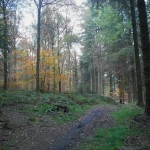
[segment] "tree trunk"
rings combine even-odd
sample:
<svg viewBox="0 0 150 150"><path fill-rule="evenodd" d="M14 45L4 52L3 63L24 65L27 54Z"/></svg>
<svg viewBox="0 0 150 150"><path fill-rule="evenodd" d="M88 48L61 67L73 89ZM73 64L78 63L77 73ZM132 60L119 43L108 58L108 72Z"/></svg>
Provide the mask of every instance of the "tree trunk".
<svg viewBox="0 0 150 150"><path fill-rule="evenodd" d="M39 92L40 88L40 33L41 19L41 8L42 4L41 0L39 0L38 13L38 17L37 32L37 55L36 70L36 91Z"/></svg>
<svg viewBox="0 0 150 150"><path fill-rule="evenodd" d="M97 84L95 83L97 83L96 70L95 65L94 67L94 75L92 76L94 76L93 80L94 86L93 84L94 90L95 94L97 91Z"/></svg>
<svg viewBox="0 0 150 150"><path fill-rule="evenodd" d="M103 76L103 66L102 62L103 64L102 59L102 53L101 55L102 51L101 53L101 48L98 44L98 48L99 52L98 50L97 55L98 59L97 57L98 71L98 93L99 95L103 95L104 94L103 85L103 79L104 81Z"/></svg>
<svg viewBox="0 0 150 150"><path fill-rule="evenodd" d="M77 64L77 55L75 51L75 66L74 71L75 85L75 92L77 92L78 82L78 77Z"/></svg>
<svg viewBox="0 0 150 150"><path fill-rule="evenodd" d="M104 95L104 81L103 68L103 63L102 65L103 62L101 60L100 68L100 72L101 82L100 86L101 90L101 95Z"/></svg>
<svg viewBox="0 0 150 150"><path fill-rule="evenodd" d="M61 68L60 68L60 61L58 60L58 73L59 73L59 77L60 77L59 82L58 81L59 93L61 93L62 90L61 86L62 87L62 82L61 82ZM58 51L58 59L59 59L60 55ZM59 51L59 50L58 50Z"/></svg>
<svg viewBox="0 0 150 150"><path fill-rule="evenodd" d="M18 11L15 10L14 22L13 33L13 43L14 57L14 63L13 61L14 65L14 75L15 73L13 80L15 83L17 81L16 77L17 69L17 62L16 49L16 36L17 32L16 34L17 22L17 13L16 12Z"/></svg>
<svg viewBox="0 0 150 150"><path fill-rule="evenodd" d="M110 85L109 92L111 94L109 94L112 98L113 96L113 84L112 75L112 71L110 69L109 76L109 80L110 84L108 85Z"/></svg>
<svg viewBox="0 0 150 150"><path fill-rule="evenodd" d="M58 51L57 53L58 59L58 69L59 79L60 77L58 84L59 92L60 94L62 89L61 88L62 85L61 80L61 74L60 61L60 35L59 26L60 28L59 19L59 13L58 16L57 29L58 30L57 33L58 38L57 45L58 43L57 47Z"/></svg>
<svg viewBox="0 0 150 150"><path fill-rule="evenodd" d="M53 71L54 75L53 73L53 91L55 94L56 90L56 76L55 78L56 71L56 67L55 69L56 65L55 59L54 48L54 42L52 42L52 54L54 58L54 62Z"/></svg>
<svg viewBox="0 0 150 150"><path fill-rule="evenodd" d="M118 66L118 76L117 74L118 84L119 96L119 100L122 105L124 102L124 83L125 85L124 80L124 74L123 76L124 72L123 74L122 69L121 67L123 66Z"/></svg>
<svg viewBox="0 0 150 150"><path fill-rule="evenodd" d="M114 75L112 80L113 82L113 89L115 95L116 89L116 76Z"/></svg>
<svg viewBox="0 0 150 150"><path fill-rule="evenodd" d="M69 91L71 92L72 91L72 87L71 76L71 54L69 46L68 47L69 59Z"/></svg>
<svg viewBox="0 0 150 150"><path fill-rule="evenodd" d="M144 0L137 0L138 9L139 13L140 28L141 40L143 56L144 69L145 85L145 95L146 93L145 99L146 105L145 109L145 113L150 116L150 90L149 92L150 88L150 52L149 37L148 26L147 19L146 8Z"/></svg>
<svg viewBox="0 0 150 150"><path fill-rule="evenodd" d="M92 70L90 73L90 90L92 94L93 92L93 81Z"/></svg>
<svg viewBox="0 0 150 150"><path fill-rule="evenodd" d="M134 0L130 0L131 15L132 19L133 36L134 42L135 59L136 69L137 86L138 101L137 105L138 103L138 106L144 106L143 101L142 85L141 69L141 67L139 55L139 49L138 38L137 29L136 20L135 11L135 7Z"/></svg>
<svg viewBox="0 0 150 150"><path fill-rule="evenodd" d="M137 86L136 81L137 83L136 78L135 65L134 58L132 55L130 58L130 64L131 68L129 73L131 74L131 83L132 89L133 101L137 100L138 99L137 94Z"/></svg>
<svg viewBox="0 0 150 150"><path fill-rule="evenodd" d="M100 84L101 84L100 71L100 65L98 61L98 95L101 95L101 89Z"/></svg>
<svg viewBox="0 0 150 150"><path fill-rule="evenodd" d="M56 90L56 76L55 78L56 72L56 65L55 60L54 58L54 62L53 73L54 73L53 76L53 91L55 94Z"/></svg>
<svg viewBox="0 0 150 150"><path fill-rule="evenodd" d="M8 32L7 25L8 27L7 23L6 10L6 9L4 0L3 1L3 13L4 27L4 53L3 51L4 60L3 65L4 63L4 83L3 88L6 89L8 88L8 63L7 65L8 61L8 48L7 44L8 36L7 38L8 34Z"/></svg>
<svg viewBox="0 0 150 150"><path fill-rule="evenodd" d="M131 83L132 85L131 80L131 75L130 71L128 71L127 78L127 82L128 86L127 90L128 94L128 103L129 103L133 102L132 89Z"/></svg>

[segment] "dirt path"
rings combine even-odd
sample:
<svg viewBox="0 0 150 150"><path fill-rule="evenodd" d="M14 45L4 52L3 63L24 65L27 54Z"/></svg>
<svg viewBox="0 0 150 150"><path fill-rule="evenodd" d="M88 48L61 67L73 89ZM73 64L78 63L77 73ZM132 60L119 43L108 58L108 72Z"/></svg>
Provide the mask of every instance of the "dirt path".
<svg viewBox="0 0 150 150"><path fill-rule="evenodd" d="M110 127L113 123L113 119L107 114L115 109L111 106L97 106L97 107L89 111L83 116L81 118L74 122L69 124L61 125L61 126L54 123L46 116L40 117L37 124L30 124L26 122L27 118L29 117L28 115L23 113L19 113L18 111L13 111L12 108L7 108L9 109L4 110L5 115L10 116L9 120L12 125L13 125L12 130L3 130L3 132L0 128L0 135L2 135L0 138L0 148L2 144L3 145L7 145L10 149L11 150L17 150L15 149L22 150L76 150L80 142L88 136L92 135L95 130L96 129L102 127L100 128L105 128Z"/></svg>
<svg viewBox="0 0 150 150"><path fill-rule="evenodd" d="M110 108L112 107L98 107L94 109L89 111L86 115L80 118L77 122L73 123L71 127L62 135L53 143L50 149L51 150L75 150L79 144L85 137L89 136L93 133L96 128L101 127L105 128L111 126L113 122L113 120L106 114L114 109Z"/></svg>

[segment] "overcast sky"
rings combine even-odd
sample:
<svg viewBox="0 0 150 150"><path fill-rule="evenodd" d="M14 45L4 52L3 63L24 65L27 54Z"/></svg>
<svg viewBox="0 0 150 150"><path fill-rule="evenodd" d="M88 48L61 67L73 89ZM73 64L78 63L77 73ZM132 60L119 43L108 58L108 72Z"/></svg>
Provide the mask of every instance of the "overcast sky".
<svg viewBox="0 0 150 150"><path fill-rule="evenodd" d="M86 1L87 0L75 0L77 4L77 5L81 5L82 3Z"/></svg>
<svg viewBox="0 0 150 150"><path fill-rule="evenodd" d="M37 11L34 3L30 3L33 5L30 7L24 8L23 12L24 17L20 25L20 29L19 29L21 33L22 37L26 37L29 41L33 39L35 35L34 32L35 34L35 32L31 26L31 25L36 23L37 17ZM73 33L77 34L78 36L82 31L81 27L80 25L83 19L80 17L82 17L81 14L82 10L80 8L78 11L74 11L74 13L71 8L70 11L71 25L73 28ZM80 48L81 50L81 45L79 44L75 45L74 44L73 49L80 55L81 53ZM88 0L75 0L76 4L79 6L81 6L82 3Z"/></svg>
<svg viewBox="0 0 150 150"><path fill-rule="evenodd" d="M20 30L23 32L24 31L25 31L25 35L26 34L28 34L26 30L31 27L32 24L36 22L37 17L36 14L36 10L35 5L36 4L32 3L32 6L27 8L23 8L25 9L24 14L23 12L24 17L22 21L21 26L22 26ZM79 27L80 21L79 22L80 18L80 13L78 10L78 13L74 12L75 13L69 13L71 14L72 24L74 24L75 28L74 26L74 31L77 32L81 32L77 30L80 30L80 25ZM76 4L79 6L81 6L82 3L86 1L87 0L75 0ZM32 11L31 9L32 7Z"/></svg>

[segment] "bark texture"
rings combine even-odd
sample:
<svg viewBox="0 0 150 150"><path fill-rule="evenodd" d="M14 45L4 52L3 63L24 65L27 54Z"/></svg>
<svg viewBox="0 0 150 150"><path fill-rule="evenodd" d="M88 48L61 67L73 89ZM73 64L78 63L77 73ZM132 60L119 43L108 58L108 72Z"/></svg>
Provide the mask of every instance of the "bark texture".
<svg viewBox="0 0 150 150"><path fill-rule="evenodd" d="M139 55L139 47L138 40L137 27L136 22L135 9L135 5L134 0L130 0L131 16L132 20L133 36L134 42L135 58L136 70L137 86L138 101L138 105L140 106L144 106L143 101L142 85L141 69L141 67Z"/></svg>
<svg viewBox="0 0 150 150"><path fill-rule="evenodd" d="M36 91L39 92L40 88L40 33L41 19L41 10L42 4L41 0L39 0L38 13L38 17L37 32L37 55L36 70Z"/></svg>
<svg viewBox="0 0 150 150"><path fill-rule="evenodd" d="M145 2L144 0L137 0L138 9L139 13L140 28L141 40L143 56L144 69L145 85L145 103L146 101L145 113L150 116L150 90L149 92L150 88L150 53L149 36L148 27L147 16Z"/></svg>

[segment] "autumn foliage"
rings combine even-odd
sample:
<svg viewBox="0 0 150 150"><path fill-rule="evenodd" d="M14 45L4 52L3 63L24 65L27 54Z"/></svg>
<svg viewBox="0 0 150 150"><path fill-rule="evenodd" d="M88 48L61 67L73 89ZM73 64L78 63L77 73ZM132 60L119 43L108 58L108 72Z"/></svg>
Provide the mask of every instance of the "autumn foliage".
<svg viewBox="0 0 150 150"><path fill-rule="evenodd" d="M9 81L9 88L12 89L22 89L33 90L35 89L35 85L36 61L36 55L28 50L14 50L11 54L11 58L9 63L14 65L11 65ZM53 89L54 85L57 92L57 85L59 81L60 81L65 84L67 84L67 78L68 80L67 74L68 73L64 74L58 72L58 63L61 59L61 56L58 57L52 50L41 50L40 68L40 83L41 91L53 91L54 87Z"/></svg>

